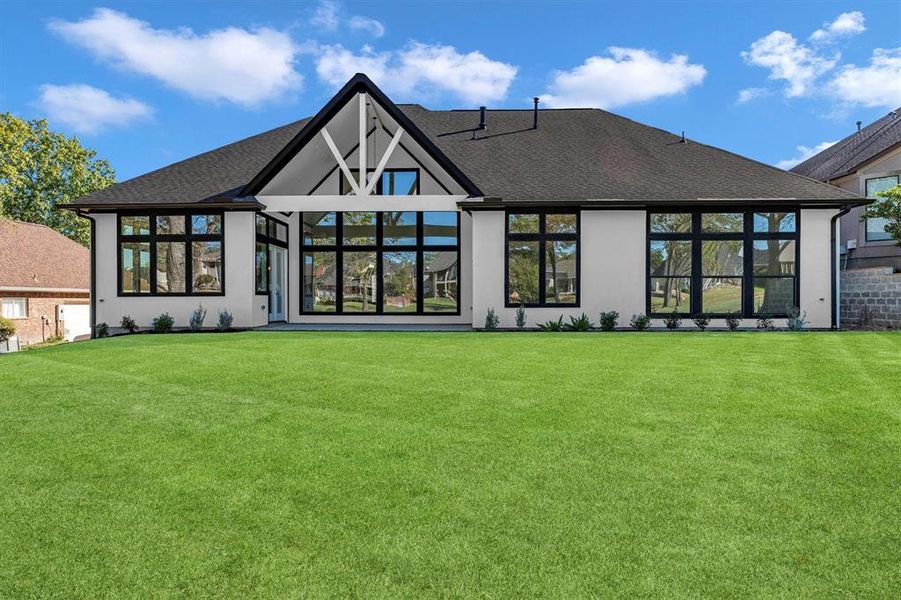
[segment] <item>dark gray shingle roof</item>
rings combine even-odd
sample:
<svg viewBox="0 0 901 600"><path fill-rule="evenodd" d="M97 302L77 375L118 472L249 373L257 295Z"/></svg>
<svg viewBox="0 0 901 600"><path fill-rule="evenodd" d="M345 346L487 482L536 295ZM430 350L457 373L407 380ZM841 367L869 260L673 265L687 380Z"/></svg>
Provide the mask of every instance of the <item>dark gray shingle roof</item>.
<svg viewBox="0 0 901 600"><path fill-rule="evenodd" d="M538 129L532 129L532 110L488 110L487 130L477 131L474 140L472 129L479 123L478 111L432 111L415 104L398 106L485 195L509 202L547 202L600 200L617 201L691 202L705 199L831 201L853 201L856 197L843 190L716 148L691 141L681 144L678 136L601 110L591 109L540 110ZM309 121L301 120L211 151L93 193L76 201L72 205L191 203L233 198Z"/></svg>
<svg viewBox="0 0 901 600"><path fill-rule="evenodd" d="M829 181L856 171L862 165L885 152L901 145L901 107L849 136L792 168L792 172L822 181Z"/></svg>

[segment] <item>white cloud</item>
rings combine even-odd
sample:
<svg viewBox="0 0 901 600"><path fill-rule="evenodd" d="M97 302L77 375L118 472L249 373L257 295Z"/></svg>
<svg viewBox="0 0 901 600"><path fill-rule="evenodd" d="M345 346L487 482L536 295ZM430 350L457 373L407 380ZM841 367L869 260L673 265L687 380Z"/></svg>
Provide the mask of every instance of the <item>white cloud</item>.
<svg viewBox="0 0 901 600"><path fill-rule="evenodd" d="M345 11L342 4L336 0L321 0L313 11L310 21L311 25L323 31L330 32L336 32L342 25L348 27L351 31L368 33L377 39L385 35L385 27L378 19L354 14L345 20Z"/></svg>
<svg viewBox="0 0 901 600"><path fill-rule="evenodd" d="M759 98L769 96L770 92L767 88L755 87L746 88L739 91L736 101L737 104L744 104Z"/></svg>
<svg viewBox="0 0 901 600"><path fill-rule="evenodd" d="M348 24L351 30L369 32L373 37L380 38L385 34L385 27L381 22L373 18L355 15L349 19Z"/></svg>
<svg viewBox="0 0 901 600"><path fill-rule="evenodd" d="M175 30L155 29L150 24L114 10L98 8L91 17L76 22L52 21L49 28L68 41L86 49L98 58L124 70L150 76L170 87L201 99L229 101L244 106L254 106L301 87L303 77L294 69L294 59L298 50L288 35L272 29L260 28L252 31L231 27L199 35L186 27Z"/></svg>
<svg viewBox="0 0 901 600"><path fill-rule="evenodd" d="M842 67L829 84L828 89L834 96L845 103L862 105L869 107L885 107L893 109L901 105L901 47L892 49L876 49L872 54L869 65L864 67L849 65Z"/></svg>
<svg viewBox="0 0 901 600"><path fill-rule="evenodd" d="M478 51L462 54L454 47L437 44L433 45L412 42L401 50L377 52L365 45L358 55L339 45L322 47L316 63L316 70L321 79L336 87L342 85L357 72L365 73L387 92L400 95L407 99L432 97L444 93L450 94L468 103L486 103L503 99L518 70L515 66L488 58Z"/></svg>
<svg viewBox="0 0 901 600"><path fill-rule="evenodd" d="M813 90L816 79L824 73L834 68L840 57L837 53L831 58L826 58L807 46L798 42L791 34L777 30L753 42L749 51L742 52L742 56L748 64L764 67L770 70L769 78L775 80L784 80L789 84L784 94L788 97L796 97L808 94Z"/></svg>
<svg viewBox="0 0 901 600"><path fill-rule="evenodd" d="M330 0L322 0L313 12L310 23L316 27L328 31L336 31L340 23L340 6L337 2Z"/></svg>
<svg viewBox="0 0 901 600"><path fill-rule="evenodd" d="M810 147L801 145L795 146L798 153L796 157L779 161L776 165L778 168L787 170L808 159L838 142L834 141L827 141L818 144L814 147Z"/></svg>
<svg viewBox="0 0 901 600"><path fill-rule="evenodd" d="M835 20L830 23L824 23L823 28L817 30L808 38L812 41L820 43L832 41L836 38L860 34L866 30L865 24L865 19L863 13L859 11L841 13Z"/></svg>
<svg viewBox="0 0 901 600"><path fill-rule="evenodd" d="M641 49L611 47L607 49L611 57L591 56L583 64L568 71L556 71L546 94L541 99L550 107L587 107L610 108L682 93L691 87L701 84L707 71L701 64L690 64L686 55L673 55L666 61L657 57L654 53Z"/></svg>
<svg viewBox="0 0 901 600"><path fill-rule="evenodd" d="M80 133L94 133L110 126L125 126L135 121L151 117L153 110L143 102L130 98L115 98L106 91L85 84L57 85L46 84L40 87L41 93L36 105L47 114L49 120L66 125Z"/></svg>

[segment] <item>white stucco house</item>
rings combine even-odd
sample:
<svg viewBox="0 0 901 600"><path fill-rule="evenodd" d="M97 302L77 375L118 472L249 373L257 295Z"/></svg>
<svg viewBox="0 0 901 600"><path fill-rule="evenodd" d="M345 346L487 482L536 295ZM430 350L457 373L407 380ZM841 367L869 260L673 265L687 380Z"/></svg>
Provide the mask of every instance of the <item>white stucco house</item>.
<svg viewBox="0 0 901 600"><path fill-rule="evenodd" d="M199 302L213 315L225 308L234 315L237 328L271 323L450 324L481 326L490 306L496 310L503 326L513 326L516 307L527 306L529 323L585 312L595 320L600 311L618 311L626 324L633 313L707 315L720 319L734 312L750 320L764 313L782 320L793 306L805 312L812 328L836 327L836 221L841 212L867 202L858 195L596 109L520 110L430 110L418 105L396 105L364 75L358 73L314 116L228 145L87 195L67 206L92 221L93 321L115 327L126 314L145 327L160 313L169 312L182 327Z"/></svg>

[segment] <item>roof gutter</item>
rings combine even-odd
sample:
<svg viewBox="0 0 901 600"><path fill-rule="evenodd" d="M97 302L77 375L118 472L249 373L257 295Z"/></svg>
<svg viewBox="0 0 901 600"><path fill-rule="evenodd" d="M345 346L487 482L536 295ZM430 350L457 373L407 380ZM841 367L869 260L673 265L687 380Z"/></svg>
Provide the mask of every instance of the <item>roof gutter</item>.
<svg viewBox="0 0 901 600"><path fill-rule="evenodd" d="M830 221L830 254L832 254L831 267L831 283L832 287L831 302L831 330L840 330L840 274L838 266L840 259L840 248L836 234L836 227L838 220L849 212L852 206L843 206L840 211L833 216Z"/></svg>
<svg viewBox="0 0 901 600"><path fill-rule="evenodd" d="M249 210L254 211L266 207L254 198L248 199L243 198L230 201L177 202L129 203L60 204L56 208L72 211L82 216L89 211L145 210L166 209L208 209L212 208L228 210Z"/></svg>
<svg viewBox="0 0 901 600"><path fill-rule="evenodd" d="M19 292L26 293L30 292L39 293L62 293L66 294L77 293L82 293L89 292L89 289L79 288L65 288L43 287L19 286L8 286L0 285L0 292Z"/></svg>

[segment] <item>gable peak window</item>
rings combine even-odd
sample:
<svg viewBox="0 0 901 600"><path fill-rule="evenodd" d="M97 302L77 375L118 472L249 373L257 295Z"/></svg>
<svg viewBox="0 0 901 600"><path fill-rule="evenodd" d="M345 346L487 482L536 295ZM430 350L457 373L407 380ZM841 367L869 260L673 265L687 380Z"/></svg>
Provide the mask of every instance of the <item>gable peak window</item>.
<svg viewBox="0 0 901 600"><path fill-rule="evenodd" d="M420 172L418 168L385 168L373 190L373 195L419 195L420 179ZM340 173L340 195L352 195L354 190L341 170ZM355 180L359 180L359 169L350 169L351 175ZM368 169L367 181L374 176L375 169Z"/></svg>

